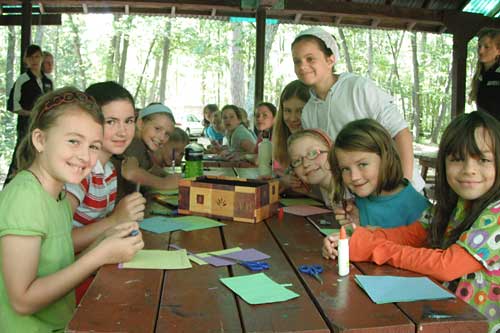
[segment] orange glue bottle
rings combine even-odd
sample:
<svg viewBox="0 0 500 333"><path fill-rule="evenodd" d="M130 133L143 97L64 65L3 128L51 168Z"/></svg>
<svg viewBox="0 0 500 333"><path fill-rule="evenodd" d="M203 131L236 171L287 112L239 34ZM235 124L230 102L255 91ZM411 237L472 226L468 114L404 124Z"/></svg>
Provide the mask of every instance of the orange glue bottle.
<svg viewBox="0 0 500 333"><path fill-rule="evenodd" d="M338 276L345 276L349 274L350 267L349 260L349 241L344 226L341 225L339 238L338 243Z"/></svg>

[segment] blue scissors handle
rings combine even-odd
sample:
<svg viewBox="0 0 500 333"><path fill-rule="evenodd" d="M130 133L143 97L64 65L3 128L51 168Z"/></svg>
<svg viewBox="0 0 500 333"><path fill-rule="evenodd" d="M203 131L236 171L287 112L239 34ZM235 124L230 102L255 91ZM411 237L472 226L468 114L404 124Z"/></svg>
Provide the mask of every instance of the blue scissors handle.
<svg viewBox="0 0 500 333"><path fill-rule="evenodd" d="M300 272L312 275L318 274L323 272L323 267L320 265L302 265L298 267Z"/></svg>
<svg viewBox="0 0 500 333"><path fill-rule="evenodd" d="M240 262L241 265L247 268L252 271L257 271L266 270L270 268L270 265L266 262L256 261L258 262L250 262L246 261L248 262Z"/></svg>

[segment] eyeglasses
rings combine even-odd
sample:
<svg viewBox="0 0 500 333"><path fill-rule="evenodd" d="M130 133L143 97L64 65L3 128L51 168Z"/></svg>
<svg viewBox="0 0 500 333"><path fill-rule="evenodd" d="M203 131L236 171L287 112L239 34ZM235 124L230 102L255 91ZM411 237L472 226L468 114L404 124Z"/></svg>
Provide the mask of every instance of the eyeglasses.
<svg viewBox="0 0 500 333"><path fill-rule="evenodd" d="M296 168L302 165L305 157L308 160L312 160L310 161L317 159L320 155L324 153L328 153L328 151L326 151L318 149L314 149L307 152L306 155L294 160L292 160L290 164L292 168Z"/></svg>

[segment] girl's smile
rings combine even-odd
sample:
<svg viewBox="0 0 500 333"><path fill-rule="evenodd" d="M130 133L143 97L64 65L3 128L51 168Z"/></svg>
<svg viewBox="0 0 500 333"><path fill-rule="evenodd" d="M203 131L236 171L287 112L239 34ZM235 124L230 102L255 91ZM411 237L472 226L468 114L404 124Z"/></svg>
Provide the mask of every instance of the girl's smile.
<svg viewBox="0 0 500 333"><path fill-rule="evenodd" d="M292 52L296 76L306 85L311 86L323 85L327 81L332 81L333 77L332 73L334 62L334 56L327 57L319 48L318 42L311 40L302 40L293 45Z"/></svg>
<svg viewBox="0 0 500 333"><path fill-rule="evenodd" d="M301 118L302 110L305 104L306 103L296 96L293 97L283 102L283 120L285 124L289 130L292 134L302 129Z"/></svg>

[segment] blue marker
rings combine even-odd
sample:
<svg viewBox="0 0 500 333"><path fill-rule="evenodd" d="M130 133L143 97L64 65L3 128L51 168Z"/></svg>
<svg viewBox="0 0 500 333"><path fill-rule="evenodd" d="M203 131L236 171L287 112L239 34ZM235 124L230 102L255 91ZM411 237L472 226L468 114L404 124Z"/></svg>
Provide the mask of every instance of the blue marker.
<svg viewBox="0 0 500 333"><path fill-rule="evenodd" d="M135 229L133 230L132 230L130 234L129 233L128 237L133 237L138 235L139 233L139 231Z"/></svg>

